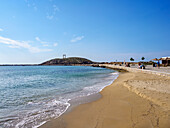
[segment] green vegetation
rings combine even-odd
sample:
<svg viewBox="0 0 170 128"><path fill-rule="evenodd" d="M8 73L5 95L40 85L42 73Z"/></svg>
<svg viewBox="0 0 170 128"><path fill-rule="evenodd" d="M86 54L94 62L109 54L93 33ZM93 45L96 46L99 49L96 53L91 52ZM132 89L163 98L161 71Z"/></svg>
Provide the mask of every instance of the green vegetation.
<svg viewBox="0 0 170 128"><path fill-rule="evenodd" d="M131 56L130 61L134 61L134 60Z"/></svg>
<svg viewBox="0 0 170 128"><path fill-rule="evenodd" d="M144 60L145 58L146 57L142 57L141 60Z"/></svg>

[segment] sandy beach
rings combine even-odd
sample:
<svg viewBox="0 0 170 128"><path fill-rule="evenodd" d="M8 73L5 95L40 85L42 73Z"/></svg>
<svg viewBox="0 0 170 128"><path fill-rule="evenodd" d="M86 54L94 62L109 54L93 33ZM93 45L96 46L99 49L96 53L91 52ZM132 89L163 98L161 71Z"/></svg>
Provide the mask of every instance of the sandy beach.
<svg viewBox="0 0 170 128"><path fill-rule="evenodd" d="M109 86L105 88L100 92L102 96L99 100L93 102L80 105L76 107L70 112L63 115L57 119L54 119L41 126L41 128L169 128L170 126L170 79L169 77L150 74L142 73L138 73L129 72L125 73L120 73L119 77Z"/></svg>

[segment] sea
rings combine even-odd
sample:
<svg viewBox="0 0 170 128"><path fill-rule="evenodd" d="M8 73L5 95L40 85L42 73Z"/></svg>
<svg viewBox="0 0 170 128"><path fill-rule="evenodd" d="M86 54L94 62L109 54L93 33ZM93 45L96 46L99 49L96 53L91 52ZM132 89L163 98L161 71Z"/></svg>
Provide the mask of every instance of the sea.
<svg viewBox="0 0 170 128"><path fill-rule="evenodd" d="M53 118L57 118L63 114L72 104L69 102L75 100L78 98L80 99L88 96L97 94L105 87L112 83L118 76L118 72L108 69L96 67L82 66L0 66L0 128L37 128ZM78 103L82 100L77 100Z"/></svg>

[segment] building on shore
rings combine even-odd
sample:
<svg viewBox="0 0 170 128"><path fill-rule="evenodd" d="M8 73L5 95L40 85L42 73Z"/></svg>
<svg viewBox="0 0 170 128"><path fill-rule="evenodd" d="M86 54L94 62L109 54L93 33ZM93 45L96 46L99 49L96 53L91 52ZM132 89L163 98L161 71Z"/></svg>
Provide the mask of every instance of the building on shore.
<svg viewBox="0 0 170 128"><path fill-rule="evenodd" d="M163 57L159 59L162 61L162 65L166 66L170 66L170 57Z"/></svg>

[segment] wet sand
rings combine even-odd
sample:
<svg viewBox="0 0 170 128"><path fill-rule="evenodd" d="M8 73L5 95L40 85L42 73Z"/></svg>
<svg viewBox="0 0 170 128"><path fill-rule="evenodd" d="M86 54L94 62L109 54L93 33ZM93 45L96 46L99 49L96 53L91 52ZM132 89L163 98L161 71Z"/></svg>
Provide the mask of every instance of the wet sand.
<svg viewBox="0 0 170 128"><path fill-rule="evenodd" d="M90 103L82 104L76 107L71 111L63 115L57 119L53 119L47 123L40 127L43 128L170 128L170 78L168 77L148 74L140 73L135 73L130 72L126 73L121 73L117 79L109 86L105 88L100 92L102 96L99 100Z"/></svg>

